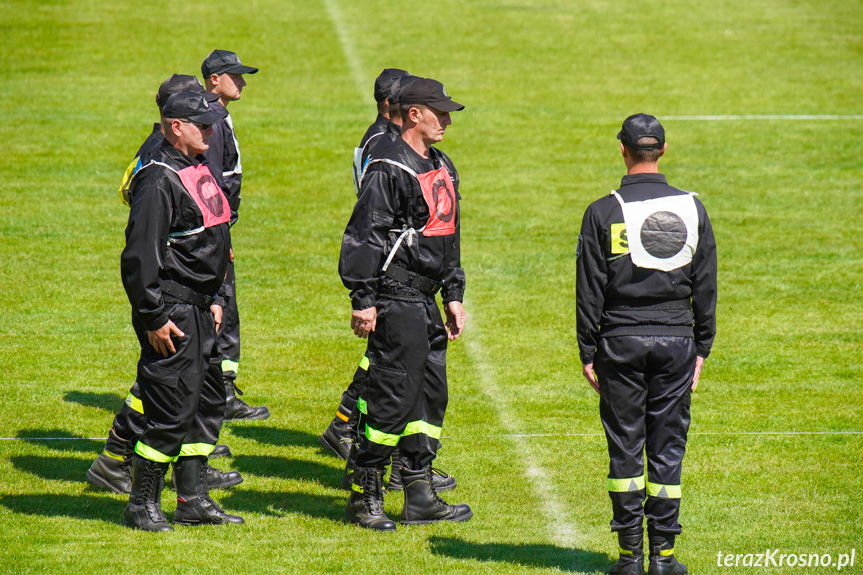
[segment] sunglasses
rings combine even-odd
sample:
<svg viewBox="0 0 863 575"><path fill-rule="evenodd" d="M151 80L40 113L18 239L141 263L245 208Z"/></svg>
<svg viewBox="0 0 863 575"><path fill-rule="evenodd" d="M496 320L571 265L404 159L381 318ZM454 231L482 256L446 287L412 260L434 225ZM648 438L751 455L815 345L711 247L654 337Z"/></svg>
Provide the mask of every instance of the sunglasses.
<svg viewBox="0 0 863 575"><path fill-rule="evenodd" d="M213 124L207 124L196 122L189 120L180 119L179 121L186 124L190 124L194 125L200 129L203 130L209 129Z"/></svg>

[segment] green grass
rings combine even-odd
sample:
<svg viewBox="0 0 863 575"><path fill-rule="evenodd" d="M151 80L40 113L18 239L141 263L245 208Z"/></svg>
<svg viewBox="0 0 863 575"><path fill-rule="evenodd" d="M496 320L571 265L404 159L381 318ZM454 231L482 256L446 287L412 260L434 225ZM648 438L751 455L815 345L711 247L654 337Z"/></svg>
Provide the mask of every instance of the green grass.
<svg viewBox="0 0 863 575"><path fill-rule="evenodd" d="M607 459L595 395L581 377L575 342L574 253L581 214L589 203L618 185L623 169L614 137L624 116L650 112L665 122L670 149L661 166L674 185L699 192L715 225L720 261L719 333L693 401L693 432L685 462L679 555L695 574L733 572L716 566L716 552L848 553L854 547L863 563L862 434L774 435L763 432L861 432L863 229L863 121L694 121L674 117L716 114L862 114L863 6L859 1L742 0L641 2L629 0L457 1L424 4L345 0L147 3L0 0L0 142L0 526L0 573L190 573L206 571L308 573L605 573L615 558L616 542L609 533L610 506L604 487ZM244 343L239 383L251 403L268 405L274 416L268 421L227 426L222 435L236 457L223 465L243 472L245 484L215 496L227 510L245 516L244 527L185 529L157 537L122 527L123 498L90 489L84 477L134 376L137 347L118 270L127 210L115 195L121 175L155 118L154 89L172 73L194 73L212 48L229 48L260 70L231 109L243 147L246 176L240 222L234 231ZM351 209L350 151L373 118L372 81L388 65L440 79L466 110L455 115L443 146L462 175L463 260L468 276L468 330L449 350L450 403L439 465L460 481L448 500L471 504L476 516L469 523L400 529L393 535L370 533L342 523L346 494L337 488L342 467L316 445L364 348L348 330L349 301L335 270L341 235ZM387 497L386 511L398 516L402 495Z"/></svg>

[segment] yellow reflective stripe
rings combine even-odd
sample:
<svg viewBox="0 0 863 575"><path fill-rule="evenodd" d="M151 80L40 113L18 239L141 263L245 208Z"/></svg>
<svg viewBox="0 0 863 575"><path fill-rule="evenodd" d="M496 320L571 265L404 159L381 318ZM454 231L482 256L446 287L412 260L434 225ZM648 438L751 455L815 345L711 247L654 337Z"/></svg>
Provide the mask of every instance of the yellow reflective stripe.
<svg viewBox="0 0 863 575"><path fill-rule="evenodd" d="M393 447L397 446L400 436L398 435L390 434L376 430L370 426L366 424L366 437L370 442Z"/></svg>
<svg viewBox="0 0 863 575"><path fill-rule="evenodd" d="M364 493L363 487L354 483L353 485L352 483L352 490L355 491L359 493Z"/></svg>
<svg viewBox="0 0 863 575"><path fill-rule="evenodd" d="M124 462L125 458L121 455L115 454L107 450L103 450L103 454L108 457L114 459L118 461Z"/></svg>
<svg viewBox="0 0 863 575"><path fill-rule="evenodd" d="M349 417L343 414L342 414L340 410L337 410L336 413L336 417L344 421L344 422L348 422L349 421Z"/></svg>
<svg viewBox="0 0 863 575"><path fill-rule="evenodd" d="M619 547L619 551L620 555L625 556L633 556L633 551L624 549L625 548Z"/></svg>
<svg viewBox="0 0 863 575"><path fill-rule="evenodd" d="M368 371L370 365L370 361L368 357L364 356L361 360L359 364L359 367L365 371Z"/></svg>
<svg viewBox="0 0 863 575"><path fill-rule="evenodd" d="M637 491L645 488L645 480L643 475L638 477L617 479L615 478L607 478L607 490L610 492L622 492Z"/></svg>
<svg viewBox="0 0 863 575"><path fill-rule="evenodd" d="M125 400L126 405L136 412L143 414L144 410L142 400L131 394Z"/></svg>
<svg viewBox="0 0 863 575"><path fill-rule="evenodd" d="M367 407L367 401L360 397L358 400L357 405L357 409L362 413L367 415L368 414Z"/></svg>
<svg viewBox="0 0 863 575"><path fill-rule="evenodd" d="M661 550L660 552L660 556L666 557L674 554L674 550L672 547L671 549L665 550Z"/></svg>
<svg viewBox="0 0 863 575"><path fill-rule="evenodd" d="M172 462L174 458L166 455L138 441L135 447L135 452L142 457L155 462L164 463Z"/></svg>
<svg viewBox="0 0 863 575"><path fill-rule="evenodd" d="M224 358L221 363L221 367L223 372L231 372L238 373L238 362L229 360Z"/></svg>
<svg viewBox="0 0 863 575"><path fill-rule="evenodd" d="M209 456L215 447L213 444L199 443L193 444L183 444L178 457L189 456Z"/></svg>
<svg viewBox="0 0 863 575"><path fill-rule="evenodd" d="M648 496L660 498L677 499L681 498L681 485L666 485L648 482L647 483L647 492Z"/></svg>
<svg viewBox="0 0 863 575"><path fill-rule="evenodd" d="M415 434L424 434L435 439L440 439L441 433L441 427L435 426L427 422L420 420L408 423L402 435L402 437Z"/></svg>

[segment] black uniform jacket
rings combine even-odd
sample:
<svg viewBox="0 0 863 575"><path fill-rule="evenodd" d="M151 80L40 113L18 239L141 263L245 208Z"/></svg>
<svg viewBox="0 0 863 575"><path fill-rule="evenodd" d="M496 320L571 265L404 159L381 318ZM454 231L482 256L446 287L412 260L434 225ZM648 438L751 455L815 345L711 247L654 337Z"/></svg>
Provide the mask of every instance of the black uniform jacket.
<svg viewBox="0 0 863 575"><path fill-rule="evenodd" d="M419 183L415 177L399 167L383 162L369 163L362 182L360 194L344 234L340 253L339 270L344 285L350 290L353 309L364 309L374 306L379 294L422 297L421 293L382 275L382 267L403 230L407 228L421 229L430 220L430 213ZM450 159L437 149L431 147L429 160L423 158L399 137L394 140L384 141L375 150L374 159L389 159L405 165L420 175L445 166L453 183L455 195L454 209L455 227L453 234L428 237L418 230L410 246L405 238L390 264L442 283L443 302L462 301L465 285L465 275L460 263L460 218L458 203L460 199L458 175Z"/></svg>
<svg viewBox="0 0 863 575"><path fill-rule="evenodd" d="M161 123L154 123L152 131L138 150L135 157L141 159L141 165L145 165L149 163L151 154L157 149L159 148L164 140L164 136L161 131Z"/></svg>
<svg viewBox="0 0 863 575"><path fill-rule="evenodd" d="M371 137L386 131L390 122L387 118L380 114L378 114L373 124L371 124L365 133L360 143L359 147L362 148L366 145Z"/></svg>
<svg viewBox="0 0 863 575"><path fill-rule="evenodd" d="M148 330L156 330L165 325L169 319L165 313L160 281L171 280L202 294L216 296L224 281L228 263L230 236L228 223L218 224L194 234L171 238L169 234L186 232L202 227L204 222L201 210L176 173L160 165L150 165L139 170L131 184L131 206L126 232L126 245L121 256L121 270L122 280L134 313L139 314ZM203 157L192 158L182 153L163 140L162 145L151 153L150 160L163 163L178 171L202 163Z"/></svg>
<svg viewBox="0 0 863 575"><path fill-rule="evenodd" d="M716 329L715 312L717 297L717 275L716 246L711 224L703 204L695 197L698 220L698 242L692 261L686 265L668 272L636 267L628 254L613 253L612 243L621 246L621 237L612 237L613 232L620 236L624 220L622 210L616 198L608 195L592 203L584 214L577 253L577 333L581 362L592 363L599 337L614 335L661 335L694 337L698 356L709 356ZM688 193L669 186L663 174L636 174L623 177L618 193L624 201L637 201Z"/></svg>
<svg viewBox="0 0 863 575"><path fill-rule="evenodd" d="M386 124L383 130L374 132L367 131L361 146L363 150L362 157L362 163L364 167L367 162L377 156L377 148L385 149L388 144L393 142L401 137L401 127L385 119ZM378 126L375 123L372 127Z"/></svg>
<svg viewBox="0 0 863 575"><path fill-rule="evenodd" d="M227 123L225 118L213 125L213 133L208 141L209 149L204 152L204 156L216 181L226 195L232 211L231 220L232 224L236 222L238 217L238 211L241 199L240 195L241 191L242 173L233 173L237 166L239 155L233 131ZM221 112L226 109L217 101L209 104L213 110Z"/></svg>

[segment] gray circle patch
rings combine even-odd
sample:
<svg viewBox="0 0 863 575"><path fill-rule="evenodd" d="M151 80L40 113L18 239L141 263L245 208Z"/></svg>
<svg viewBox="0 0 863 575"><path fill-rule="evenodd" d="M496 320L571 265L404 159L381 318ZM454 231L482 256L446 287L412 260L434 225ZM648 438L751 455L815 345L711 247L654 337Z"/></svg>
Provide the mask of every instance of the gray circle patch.
<svg viewBox="0 0 863 575"><path fill-rule="evenodd" d="M677 214L667 211L661 211L653 214L644 220L641 230L640 239L645 250L652 256L659 259L668 259L679 253L685 245L687 237L687 229L685 223Z"/></svg>

